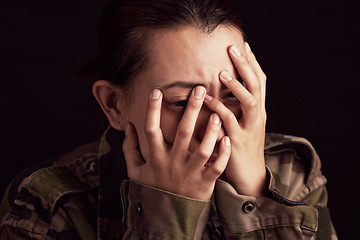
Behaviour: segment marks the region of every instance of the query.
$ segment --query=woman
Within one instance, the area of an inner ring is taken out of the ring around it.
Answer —
[[[100,142],[84,145],[54,161],[20,174],[9,187],[1,207],[2,226],[1,237],[6,239],[316,239],[336,238],[326,206],[327,198],[325,185],[326,181],[320,170],[320,161],[312,146],[305,139],[265,133],[265,92],[266,78],[244,38],[242,28],[233,7],[225,1],[171,0],[130,1],[112,0],[105,9],[99,24],[98,33],[99,50],[97,56],[85,65],[82,76],[97,76],[99,80],[92,82],[94,95],[110,123]]]

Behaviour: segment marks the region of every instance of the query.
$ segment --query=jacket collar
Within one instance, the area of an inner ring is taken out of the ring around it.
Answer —
[[[123,214],[124,215],[121,202],[120,191],[120,186],[123,181],[129,179],[127,173],[125,159],[122,150],[122,145],[124,138],[124,132],[115,129],[109,126],[104,133],[100,143],[98,156],[99,162],[99,175],[100,179],[99,194],[98,227],[99,237],[101,239],[116,239],[126,227],[122,221]]]

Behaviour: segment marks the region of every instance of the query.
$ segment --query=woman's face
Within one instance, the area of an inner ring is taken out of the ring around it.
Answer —
[[[163,99],[161,117],[161,127],[165,141],[169,144],[173,144],[177,129],[186,106],[186,102],[193,88],[198,85],[205,86],[207,94],[220,100],[239,118],[241,114],[241,109],[240,104],[230,91],[219,81],[219,73],[224,70],[229,72],[234,76],[238,75],[228,55],[228,47],[235,44],[244,53],[244,41],[240,32],[236,28],[220,25],[210,34],[205,34],[193,27],[182,27],[175,29],[157,30],[150,46],[150,63],[148,68],[136,77],[131,103],[127,108],[127,113],[124,117],[124,121],[130,121],[135,127],[137,132],[142,155],[147,160],[149,149],[144,129],[147,110],[147,104],[151,91],[156,88],[160,89],[163,94]],[[204,104],[198,116],[194,132],[188,151],[193,152],[197,148],[202,141],[209,118],[212,113]],[[218,137],[219,141],[225,133],[223,129]],[[217,148],[213,151],[216,152]]]

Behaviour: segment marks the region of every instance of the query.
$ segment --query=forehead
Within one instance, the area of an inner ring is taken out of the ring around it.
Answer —
[[[144,73],[146,85],[153,88],[168,85],[177,82],[188,82],[209,85],[216,79],[221,71],[225,70],[235,74],[234,68],[227,51],[228,47],[234,44],[241,48],[244,44],[241,32],[235,28],[230,26],[220,25],[212,33],[204,33],[194,27],[181,27],[173,29],[166,29],[156,30],[149,46],[149,66]]]

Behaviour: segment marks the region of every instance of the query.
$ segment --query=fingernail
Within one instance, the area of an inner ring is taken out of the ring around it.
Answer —
[[[229,137],[224,137],[224,141],[226,146],[230,146],[230,141]]]
[[[160,98],[161,92],[159,89],[154,89],[151,94],[151,99],[159,99]]]
[[[231,47],[231,50],[235,55],[239,57],[240,55],[241,57],[241,54],[238,48],[234,45]]]
[[[194,91],[194,94],[195,98],[199,99],[202,98],[203,94],[204,96],[205,91],[204,87],[200,86],[197,86]]]
[[[219,124],[220,122],[220,118],[218,114],[214,113],[212,116],[212,122],[216,124]]]
[[[223,71],[225,72],[221,72],[221,76],[224,80],[229,81],[231,81],[233,79],[231,75],[227,72]]]
[[[208,95],[205,95],[205,101],[209,102],[212,101],[212,97]]]
[[[251,49],[248,43],[249,42],[245,42],[245,48],[249,51],[251,51]]]

